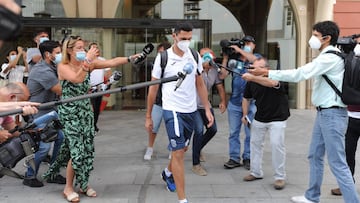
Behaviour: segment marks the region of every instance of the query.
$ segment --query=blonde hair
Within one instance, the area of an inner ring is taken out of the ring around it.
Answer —
[[[62,63],[67,64],[70,62],[70,53],[69,55],[68,50],[73,48],[75,45],[77,41],[83,41],[80,36],[70,36],[63,42],[62,55]]]

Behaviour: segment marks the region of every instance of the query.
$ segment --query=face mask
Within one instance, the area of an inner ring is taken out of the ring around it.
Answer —
[[[76,60],[80,61],[84,61],[86,57],[86,52],[84,51],[80,51],[76,52]]]
[[[354,51],[355,56],[360,56],[360,44],[357,44],[354,49],[353,51]]]
[[[0,7],[0,31],[1,29],[0,36],[0,40],[5,40],[5,41],[9,40],[13,40],[17,39],[20,33],[21,33],[22,25],[20,17],[20,15],[16,14],[9,10],[1,6]]]
[[[187,52],[188,49],[190,44],[190,40],[182,40],[177,43],[178,48],[184,52]]]
[[[252,50],[250,46],[244,46],[243,49],[245,52],[250,53],[251,53]]]
[[[59,64],[61,62],[62,58],[62,54],[60,53],[58,54],[56,54],[55,59],[55,60],[52,61],[56,64]]]
[[[17,55],[10,55],[10,61],[14,61],[16,59]]]
[[[309,42],[309,44],[312,49],[316,49],[316,50],[320,49],[321,45],[321,42],[317,37],[313,36],[309,39],[308,44]]]
[[[39,40],[39,42],[40,44],[44,42],[45,41],[49,41],[49,38],[45,37],[41,37]]]

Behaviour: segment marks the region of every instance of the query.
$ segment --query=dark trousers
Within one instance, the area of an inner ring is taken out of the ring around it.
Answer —
[[[208,122],[204,109],[198,109],[195,113],[195,120],[194,118],[195,123],[193,141],[193,155],[192,153],[193,161],[193,165],[197,165],[200,164],[200,153],[202,149],[215,135],[217,131],[217,128],[215,118],[213,125],[209,128],[208,129],[206,126]],[[206,127],[206,133],[203,133],[204,126]],[[214,117],[214,114],[213,109],[210,110]]]
[[[354,176],[355,170],[355,158],[358,140],[359,140],[360,132],[360,119],[349,117],[349,119],[347,131],[345,137],[345,147],[347,163],[350,169],[353,176]]]
[[[101,104],[102,102],[102,96],[98,97],[91,98],[91,102],[93,107],[94,119],[94,127],[96,131],[98,131],[97,122],[99,117]]]

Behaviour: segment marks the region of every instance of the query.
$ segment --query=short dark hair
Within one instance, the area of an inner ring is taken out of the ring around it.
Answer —
[[[192,24],[191,24],[188,22],[180,22],[182,23],[177,23],[177,24],[174,29],[174,33],[178,34],[181,31],[189,32],[193,30],[193,28]]]
[[[60,44],[58,42],[50,40],[46,41],[45,41],[39,45],[39,49],[43,59],[45,59],[45,52],[47,52],[52,53],[55,48],[60,47]]]
[[[322,36],[331,36],[331,39],[330,44],[332,45],[336,45],[339,35],[339,28],[337,24],[335,22],[331,21],[324,21],[316,23],[313,27],[313,30],[318,32],[322,34]]]
[[[93,42],[89,44],[88,48],[90,51],[91,47],[91,46],[96,45],[97,46],[99,45],[95,42]]]
[[[157,50],[159,50],[162,46],[164,49],[165,50],[166,50],[171,47],[171,44],[167,41],[161,43],[157,46]]]

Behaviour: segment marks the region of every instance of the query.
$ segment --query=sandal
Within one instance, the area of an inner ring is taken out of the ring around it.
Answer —
[[[79,192],[82,194],[84,194],[89,197],[97,197],[97,194],[95,190],[91,188],[87,187],[89,188],[85,191],[87,192],[81,190],[81,188]]]
[[[70,193],[72,194],[66,195],[67,194],[63,193],[64,198],[69,202],[73,203],[77,203],[80,202],[79,195],[78,193],[74,192]]]

